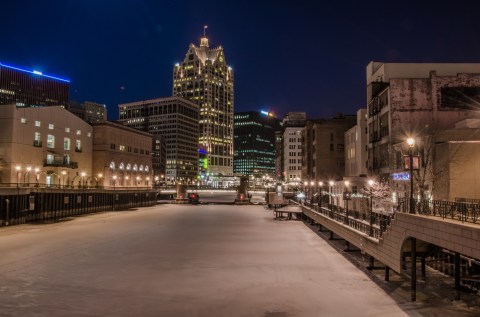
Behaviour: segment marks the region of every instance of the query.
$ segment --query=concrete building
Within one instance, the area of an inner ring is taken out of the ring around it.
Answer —
[[[26,186],[34,184],[50,186],[78,186],[91,180],[92,174],[92,127],[88,124],[63,108],[59,107],[19,108],[13,105],[3,105],[0,115],[0,183],[13,185]]]
[[[31,71],[0,63],[0,104],[14,104],[18,107],[22,107],[67,106],[69,93],[69,80],[47,75],[35,70]]]
[[[301,182],[302,156],[302,146],[303,148],[302,132],[305,127],[306,121],[306,112],[288,112],[282,122],[283,131],[282,138],[282,165],[283,169],[281,178],[284,182],[293,186],[297,186]]]
[[[82,103],[79,103],[74,101],[70,101],[66,109],[73,113],[85,121],[91,124],[96,123],[107,121],[107,112],[106,105],[98,103],[86,101]]]
[[[350,129],[357,123],[357,119],[355,115],[342,115],[340,114],[331,119],[320,119],[308,121],[303,135],[305,141],[303,157],[304,162],[301,173],[301,178],[305,181],[315,181],[315,182],[341,179],[344,175],[345,171],[345,132]]]
[[[368,142],[367,113],[367,109],[359,109],[357,112],[357,124],[345,132],[345,175],[350,177],[354,176],[367,175],[368,171]]]
[[[480,99],[480,64],[425,64],[417,63],[411,64],[370,62],[366,68],[367,82],[368,134],[369,149],[368,168],[370,174],[379,175],[385,179],[389,179],[393,173],[403,170],[401,149],[396,149],[392,146],[400,144],[411,136],[417,139],[417,144],[421,145],[422,138],[434,132],[453,128],[455,123],[464,119],[479,116],[477,106]]]
[[[164,138],[166,146],[166,166],[164,171],[160,170],[154,172],[156,176],[161,175],[165,172],[165,182],[172,183],[179,181],[184,182],[191,182],[195,180],[199,172],[198,167],[198,137],[198,128],[199,116],[198,105],[183,98],[179,97],[167,97],[122,104],[119,105],[119,121],[126,126],[150,133],[155,136],[160,135]]]
[[[93,139],[93,166],[92,171],[95,182],[100,186],[108,189],[125,188],[140,188],[151,187],[153,182],[152,163],[152,135],[123,125],[106,121],[102,123],[97,123],[93,125],[94,136]]]
[[[153,135],[152,159],[153,175],[156,187],[157,186],[165,185],[166,163],[166,144],[165,139],[161,134]]]
[[[234,172],[239,175],[252,176],[256,178],[262,178],[262,176],[275,177],[275,132],[280,130],[280,121],[268,113],[264,112],[259,112],[251,111],[249,112],[243,112],[235,113],[234,118]]]
[[[197,104],[200,110],[200,124],[199,128],[200,136],[199,143],[201,148],[205,150],[207,161],[207,173],[209,177],[214,179],[219,176],[233,175],[233,138],[234,90],[234,72],[226,63],[223,47],[210,48],[208,39],[204,35],[200,42],[200,46],[190,45],[183,61],[175,65],[173,71],[173,95],[185,98]]]

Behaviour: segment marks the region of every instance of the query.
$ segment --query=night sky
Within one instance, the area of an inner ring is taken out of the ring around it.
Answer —
[[[281,117],[288,111],[307,111],[309,118],[328,117],[338,112],[353,113],[360,107],[365,107],[365,68],[369,61],[406,62],[480,62],[480,4],[476,1],[331,1],[336,3],[323,4],[319,1],[223,1],[85,0],[27,1],[2,1],[0,8],[0,61],[6,64],[32,69],[71,80],[71,99],[79,101],[93,101],[108,104],[109,119],[118,119],[117,103],[169,96],[172,92],[172,66],[183,59],[190,43],[198,44],[204,25],[208,25],[207,35],[211,46],[224,46],[227,63],[235,70],[235,112],[264,109],[272,111]]]

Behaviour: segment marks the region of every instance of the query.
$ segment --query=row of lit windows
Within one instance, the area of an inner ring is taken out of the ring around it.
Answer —
[[[148,172],[149,170],[149,166],[147,165],[144,166],[140,164],[141,165],[133,164],[133,165],[129,163],[125,164],[122,162],[118,165],[118,169],[121,170],[125,170],[130,171],[130,170],[143,172]],[[114,161],[110,162],[109,167],[111,170],[115,170],[116,169],[116,165]]]

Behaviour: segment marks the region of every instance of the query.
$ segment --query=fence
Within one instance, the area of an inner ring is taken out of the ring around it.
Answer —
[[[56,221],[66,218],[81,215],[106,211],[123,210],[138,207],[153,206],[156,202],[156,193],[152,191],[82,191],[68,190],[55,192],[44,190],[41,191],[13,194],[0,194],[0,226],[21,224],[39,221]]]
[[[455,202],[435,200],[414,200],[415,209],[415,213],[434,216],[456,220],[463,222],[467,222],[476,223],[478,219],[480,211],[480,201],[475,199],[470,200],[466,199],[457,199]],[[399,198],[398,203],[398,211],[410,213],[410,204],[408,198]]]

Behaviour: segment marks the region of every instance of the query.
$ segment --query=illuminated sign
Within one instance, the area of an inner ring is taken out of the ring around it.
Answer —
[[[262,110],[261,109],[260,113],[267,116],[269,115],[269,112]]]
[[[70,81],[68,80],[52,76],[46,75],[39,71],[33,70],[35,71],[31,71],[19,68],[12,66],[7,65],[2,63],[0,63],[0,66],[16,70],[33,74],[49,78],[53,79],[58,80],[69,83]]]
[[[198,151],[200,154],[207,155],[207,153],[205,149],[198,149]]]
[[[406,181],[410,180],[410,174],[407,172],[402,172],[400,173],[394,173],[391,175],[393,180],[402,181]]]

